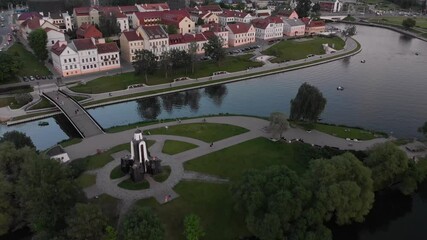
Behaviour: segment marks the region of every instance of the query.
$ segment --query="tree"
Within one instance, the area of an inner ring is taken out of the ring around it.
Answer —
[[[22,165],[22,169],[20,173],[17,188],[18,193],[22,207],[26,214],[26,219],[33,231],[37,233],[45,233],[52,236],[56,231],[64,229],[65,219],[71,209],[77,201],[81,193],[79,188],[74,181],[69,177],[67,166],[61,165],[58,161],[50,159],[44,156],[39,156],[35,158],[26,160]]]
[[[196,42],[191,42],[189,45],[188,53],[190,58],[191,64],[191,73],[194,74],[195,68],[195,64],[197,60],[197,49],[198,47]]]
[[[356,33],[356,27],[355,25],[352,25],[348,26],[343,30],[341,34],[345,37],[345,42],[347,41],[348,37],[354,36]]]
[[[346,153],[327,159],[322,159],[312,160],[309,165],[309,169],[306,173],[306,177],[316,200],[315,207],[324,216],[324,220],[328,221],[334,218],[337,224],[348,224],[353,221],[362,222],[372,207],[374,201],[373,182],[371,176],[371,170],[363,165],[352,153]]]
[[[3,134],[3,135],[0,139],[0,143],[6,142],[7,141],[13,143],[17,149],[23,148],[23,147],[27,146],[31,148],[35,148],[35,147],[30,137],[29,137],[24,133],[14,130],[15,131],[10,131]]]
[[[105,37],[116,36],[117,34],[121,32],[121,30],[118,24],[115,14],[110,12],[109,14],[107,13],[102,14],[99,19],[99,29],[102,33],[104,38]]]
[[[116,229],[110,226],[107,226],[106,228],[106,232],[105,236],[103,240],[117,240],[118,238],[118,234],[116,230],[114,230]]]
[[[296,9],[295,9],[298,14],[299,18],[308,17],[310,12],[311,6],[311,1],[309,0],[297,0],[297,4]]]
[[[427,174],[427,158],[421,158],[423,159],[418,159],[418,161],[417,162],[413,161],[409,161],[408,165],[408,169],[404,175],[402,181],[399,186],[399,190],[404,194],[407,195],[411,194],[417,190],[418,186],[419,183],[423,182]]]
[[[185,234],[187,240],[198,240],[204,237],[205,233],[200,223],[200,219],[197,215],[193,214],[189,214],[191,215],[187,215],[184,220],[184,236]]]
[[[203,19],[199,17],[196,23],[196,25],[204,25],[205,23]]]
[[[286,115],[280,112],[274,112],[270,114],[270,129],[274,131],[274,133],[279,133],[280,137],[281,138],[282,138],[283,132],[287,130],[289,126],[289,124]]]
[[[153,213],[151,209],[147,208],[140,207],[136,207],[131,209],[129,213],[124,220],[121,231],[122,238],[128,240],[160,240],[164,238],[164,230],[158,217]]]
[[[30,46],[34,52],[35,56],[41,61],[45,61],[48,57],[48,52],[46,47],[47,41],[47,34],[44,30],[40,28],[33,31],[29,34],[28,41]]]
[[[167,25],[166,30],[167,33],[170,34],[177,34],[178,32],[178,30],[176,26],[174,25]]]
[[[159,64],[161,69],[164,71],[165,75],[165,79],[169,78],[168,77],[168,73],[172,67],[173,63],[171,57],[170,51],[164,51],[160,56]]]
[[[414,27],[416,25],[416,21],[412,18],[407,18],[402,21],[402,25],[405,29],[409,29]]]
[[[13,55],[1,52],[0,55],[0,83],[3,82],[16,78],[16,76],[20,69],[22,65],[22,63],[18,57]]]
[[[209,38],[207,43],[204,44],[203,48],[205,51],[205,55],[211,57],[219,66],[223,59],[225,59],[226,55],[225,49],[223,47],[223,39],[217,36],[213,36]]]
[[[148,83],[148,79],[147,74],[152,74],[156,71],[157,65],[156,56],[150,51],[143,49],[145,50],[137,51],[136,56],[136,60],[133,64],[133,65],[135,69],[135,74],[137,75],[144,74],[145,76],[145,82]]]
[[[422,133],[426,138],[427,136],[427,121],[426,121],[423,126],[422,126],[418,128],[418,132]]]
[[[384,188],[388,187],[397,182],[398,182],[403,175],[408,169],[408,159],[405,153],[397,147],[397,146],[390,142],[385,142],[387,143],[378,144],[371,148],[368,156],[364,163],[372,170],[372,177],[374,181],[375,190],[380,190]]]
[[[295,120],[299,120],[316,121],[324,109],[327,101],[323,96],[319,89],[306,83],[301,85],[295,98],[291,100],[291,108],[290,119]]]
[[[322,217],[316,217],[317,213],[310,207],[312,196],[310,190],[306,188],[302,179],[293,171],[284,166],[272,166],[263,171],[255,170],[250,170],[245,172],[240,180],[232,185],[231,190],[236,209],[245,213],[245,220],[249,231],[261,240],[268,239],[331,239],[331,234],[329,230],[322,226]]]
[[[10,210],[13,209],[12,202],[9,195],[13,194],[13,186],[9,182],[5,180],[5,178],[1,172],[0,174],[0,236],[7,233],[12,225],[13,221],[13,211]]]
[[[97,205],[89,204],[85,204],[77,203],[74,208],[71,214],[67,219],[67,223],[68,227],[66,228],[68,239],[78,240],[95,239],[101,239],[107,226],[107,220],[100,209]]]

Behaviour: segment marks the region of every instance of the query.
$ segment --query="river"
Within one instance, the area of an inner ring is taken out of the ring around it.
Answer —
[[[361,43],[363,49],[361,53],[352,57],[313,67],[219,86],[167,95],[96,108],[88,110],[104,128],[152,119],[178,118],[223,113],[243,114],[267,116],[274,111],[289,113],[289,102],[296,94],[298,88],[304,81],[318,87],[327,99],[327,105],[321,117],[325,122],[355,126],[386,132],[398,137],[412,138],[421,136],[416,130],[427,118],[427,82],[425,76],[427,64],[427,43],[416,39],[412,39],[395,32],[379,28],[358,26],[356,39]],[[375,205],[364,224],[356,224],[346,227],[333,227],[335,239],[363,240],[424,239],[427,234],[425,226],[427,222],[427,183],[423,183],[419,192],[412,197],[407,197],[394,193],[378,193]],[[9,127],[0,126],[0,134],[10,130],[23,131],[32,138],[37,148],[43,149],[77,134],[63,116],[42,120],[49,122],[49,126],[43,127],[38,126],[36,121]],[[343,86],[345,91],[337,91],[336,86]],[[366,64],[360,61],[366,59]]]

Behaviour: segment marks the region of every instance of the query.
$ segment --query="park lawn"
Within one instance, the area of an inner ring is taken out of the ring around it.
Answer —
[[[171,172],[171,167],[169,166],[162,166],[162,172],[159,174],[154,175],[153,178],[156,182],[164,182],[169,176]]]
[[[197,78],[211,76],[213,72],[220,71],[225,71],[232,72],[245,70],[250,67],[257,67],[262,66],[262,63],[251,61],[252,53],[240,56],[227,56],[220,66],[211,61],[199,62],[196,65],[194,74],[186,73],[185,69],[177,69],[170,72],[166,78],[163,70],[158,70],[152,75],[148,75],[148,81],[147,85],[155,85],[173,82],[173,79],[186,76],[193,78]],[[134,84],[140,84],[145,83],[145,76],[136,76],[133,71],[128,73],[119,74],[112,76],[104,76],[88,82],[85,84],[81,84],[70,88],[73,92],[88,93],[92,94],[99,93],[110,92],[127,89],[128,86]]]
[[[298,173],[304,172],[307,167],[309,161],[313,158],[320,158],[322,155],[316,152],[314,148],[306,144],[296,143],[291,144],[280,142],[273,142],[265,138],[256,138],[227,148],[222,150],[211,153],[185,162],[184,169],[187,170],[205,173],[215,175],[233,180],[238,179],[247,169],[263,169],[272,165],[280,165],[284,164]]]
[[[213,142],[217,141],[247,132],[249,131],[244,128],[232,125],[225,124],[209,123],[193,123],[191,124],[182,124],[171,126],[167,128],[161,127],[163,128],[149,129],[150,133],[154,135],[174,135],[192,138],[200,140],[206,142]]]
[[[116,227],[119,216],[119,212],[117,211],[120,200],[113,197],[107,194],[102,194],[95,198],[89,199],[89,203],[95,204],[95,205],[99,206],[105,217],[106,215],[108,222],[108,224],[113,227]]]
[[[137,183],[133,182],[129,177],[128,179],[124,180],[118,184],[118,187],[129,190],[139,190],[148,189],[150,186],[149,182],[145,180],[142,181]]]
[[[197,148],[199,146],[190,143],[179,141],[170,140],[166,140],[163,147],[162,152],[163,153],[171,155],[174,155],[179,153],[184,152],[191,149]]]
[[[307,123],[300,123],[302,122],[298,123],[297,124],[307,130],[311,130],[313,129],[338,137],[346,139],[346,138],[362,140],[369,140],[380,137],[387,137],[386,134],[382,133],[377,133],[369,131],[364,129],[344,126],[340,126],[327,124],[317,123],[313,124]]]
[[[36,104],[30,107],[30,110],[32,110],[48,108],[54,107],[54,105],[48,100],[44,97],[41,97],[41,100]]]
[[[427,29],[427,18],[421,18],[402,16],[382,16],[380,17],[371,19],[370,21],[376,23],[378,22],[383,23],[399,26],[402,26],[402,21],[408,18],[413,18],[416,22],[416,27]]]
[[[86,173],[82,173],[76,180],[77,184],[82,188],[86,188],[95,184],[96,182],[96,175]]]
[[[80,138],[69,138],[71,139],[64,140],[58,143],[60,145],[64,148],[70,146],[81,142],[83,140]]]
[[[110,175],[110,179],[117,179],[122,177],[126,175],[121,169],[121,166],[119,165],[117,166],[111,171]]]
[[[6,97],[4,98],[0,98],[0,107],[6,107],[10,105],[14,100],[15,102],[15,98],[13,97]]]
[[[183,221],[185,217],[190,214],[197,214],[201,219],[201,223],[206,234],[203,240],[232,240],[239,239],[243,236],[250,236],[244,221],[244,215],[236,213],[233,208],[233,204],[228,184],[221,184],[194,182],[184,181],[175,186],[174,190],[181,196],[166,204],[160,205],[154,198],[139,200],[136,204],[140,206],[151,207],[157,214],[164,225],[166,232],[165,239],[170,239],[185,240],[184,234]]]
[[[44,76],[51,75],[51,72],[45,67],[43,63],[38,60],[32,53],[26,50],[24,46],[20,43],[14,43],[6,52],[13,55],[18,54],[20,58],[22,61],[22,67],[17,75],[22,76],[33,76],[37,75]]]
[[[115,126],[109,128],[104,130],[108,133],[115,133],[120,132],[131,129],[136,129],[142,127],[160,123],[160,121],[158,120],[152,120],[150,121],[146,121],[142,122],[132,123],[127,125]],[[168,122],[177,121],[174,119],[168,119],[166,120],[161,121],[163,122]]]
[[[327,43],[331,46],[334,45],[334,49],[339,50],[343,49],[344,45],[345,45],[344,40],[338,37],[326,38],[328,37],[313,37],[312,39],[292,40],[282,41],[276,44],[261,53],[268,55],[277,57],[272,60],[272,62],[281,62],[289,60],[294,60],[305,59],[310,54],[321,55],[325,54],[322,45]]]

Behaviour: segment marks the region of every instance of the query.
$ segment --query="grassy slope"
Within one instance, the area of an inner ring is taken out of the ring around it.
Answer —
[[[211,76],[213,72],[220,71],[225,71],[232,72],[244,70],[250,67],[255,67],[262,66],[261,63],[248,60],[253,56],[250,54],[234,57],[228,56],[220,66],[210,61],[203,62],[199,62],[195,68],[196,69],[194,74],[186,73],[184,69],[173,70],[165,79],[164,71],[158,70],[154,75],[148,75],[148,85],[154,85],[172,82],[174,78],[186,76],[193,78],[197,78]],[[70,88],[72,91],[84,93],[98,93],[109,92],[126,89],[129,85],[145,83],[145,76],[137,76],[132,72],[128,73],[124,73],[119,75],[102,77],[89,82],[84,85],[80,85]]]
[[[343,40],[339,37],[329,38],[314,37],[314,38],[310,40],[298,41],[295,40],[283,41],[276,44],[263,52],[263,54],[274,56],[277,57],[272,61],[277,62],[281,62],[287,60],[295,60],[302,59],[306,58],[309,54],[321,55],[325,53],[323,49],[322,44],[328,43],[331,47],[333,43],[336,50],[341,50],[345,45]]]
[[[362,140],[370,140],[379,137],[388,137],[384,134],[381,134],[372,132],[367,130],[351,127],[331,125],[327,124],[315,123],[317,124],[300,123],[296,123],[305,129],[308,130],[315,129],[322,132],[345,139],[346,138]]]
[[[42,75],[46,76],[47,75],[51,75],[51,73],[33,54],[26,50],[24,46],[23,45],[19,43],[14,43],[7,51],[7,53],[9,53],[13,55],[18,54],[19,54],[20,58],[22,61],[22,70],[21,68],[18,74],[20,76],[27,76]]]
[[[129,190],[137,190],[148,189],[150,185],[146,180],[144,180],[140,182],[137,183],[133,182],[129,177],[128,179],[124,180],[117,185],[121,188],[123,188]]]
[[[110,176],[111,179],[117,179],[122,177],[125,176],[125,172],[124,174],[121,170],[121,166],[119,165],[117,166],[111,171]]]
[[[154,129],[149,130],[151,134],[171,135],[175,135],[193,138],[198,139],[205,142],[212,142],[227,138],[232,136],[241,134],[247,132],[248,130],[243,128],[231,125],[224,124],[204,123],[194,123],[192,124],[188,124],[176,125],[168,127],[168,129],[164,128],[160,128]]]
[[[197,147],[198,146],[190,143],[179,141],[170,140],[166,140],[163,147],[162,152],[167,154],[172,155],[180,153],[188,150],[193,149]]]
[[[85,188],[94,185],[96,182],[96,175],[88,174],[87,173],[83,173],[76,179],[77,183],[81,188]]]

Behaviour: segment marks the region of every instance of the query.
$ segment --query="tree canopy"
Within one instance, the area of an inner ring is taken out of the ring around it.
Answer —
[[[41,61],[45,61],[48,57],[48,52],[46,47],[47,41],[47,34],[44,30],[40,28],[33,31],[29,34],[28,39],[29,45],[32,49],[33,50],[36,57]]]
[[[138,51],[136,54],[136,60],[133,64],[133,65],[135,69],[135,74],[139,75],[144,74],[146,79],[146,84],[148,80],[147,75],[148,74],[152,74],[156,71],[157,65],[156,56],[150,51],[143,49],[145,50]]]
[[[416,24],[416,20],[412,18],[407,18],[402,21],[402,26],[407,29],[413,28]]]
[[[387,143],[378,144],[371,148],[368,156],[364,163],[372,170],[372,176],[374,183],[375,190],[379,190],[387,187],[399,181],[402,176],[408,169],[408,159],[405,153],[397,147],[397,146],[390,142],[385,142]]]
[[[107,226],[107,219],[102,213],[100,209],[97,205],[89,204],[85,204],[77,203],[74,208],[70,216],[67,220],[67,233],[68,239],[77,240],[98,239],[102,239],[105,230]]]
[[[312,4],[311,0],[297,0],[297,4],[296,9],[295,9],[298,14],[298,15],[300,18],[307,17],[310,15],[311,5]]]
[[[10,79],[15,79],[17,74],[22,66],[22,62],[20,60],[17,56],[2,52],[1,54],[0,52],[0,83],[6,81]]]
[[[121,234],[123,239],[130,240],[159,240],[164,239],[164,230],[158,217],[153,212],[151,209],[137,206],[129,211],[129,212],[125,218],[121,227]]]
[[[203,238],[205,234],[205,232],[204,232],[200,222],[200,217],[194,214],[189,214],[191,215],[187,215],[184,220],[184,236],[185,234],[187,240],[198,240]]]
[[[269,117],[270,123],[270,125],[269,126],[271,131],[275,134],[279,133],[280,139],[282,136],[283,132],[287,130],[289,126],[288,120],[286,115],[280,112],[274,112],[270,114],[270,119]]]
[[[294,120],[298,120],[317,121],[317,120],[324,109],[327,101],[317,87],[307,84],[309,83],[305,83],[301,85],[295,98],[291,100],[291,108],[290,119]]]
[[[99,30],[102,32],[103,36],[103,37],[107,37],[114,36],[121,32],[121,30],[117,22],[117,18],[116,18],[115,14],[102,14],[99,19]]]
[[[427,121],[422,125],[424,126],[419,127],[418,130],[421,134],[422,133],[426,138],[427,136]]]
[[[14,144],[17,149],[27,146],[31,148],[35,148],[35,147],[30,137],[29,137],[24,133],[14,130],[15,131],[10,131],[3,134],[3,135],[0,139],[0,143],[8,141]]]
[[[224,48],[223,47],[223,39],[217,36],[213,36],[209,38],[207,43],[204,44],[203,48],[205,51],[205,55],[210,57],[219,65],[224,60],[226,56],[226,52]]]

